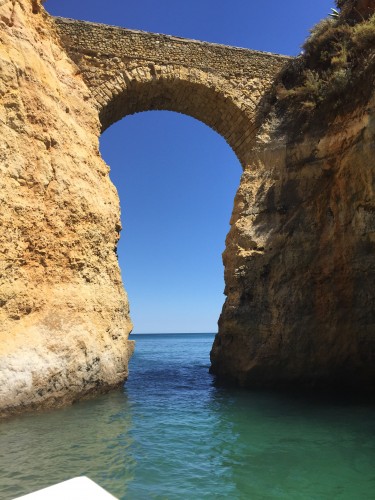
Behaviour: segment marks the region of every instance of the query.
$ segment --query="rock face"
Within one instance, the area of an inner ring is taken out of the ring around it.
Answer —
[[[272,109],[258,133],[249,167],[245,170],[237,196],[224,258],[227,297],[219,323],[219,333],[215,340],[211,354],[212,371],[223,377],[230,378],[245,386],[331,386],[373,389],[375,385],[375,177],[374,161],[375,141],[375,96],[353,110],[312,121],[303,127],[291,119],[285,125]]]
[[[91,393],[103,391],[121,384],[127,376],[127,364],[134,344],[127,340],[131,327],[127,299],[123,289],[116,254],[116,246],[120,229],[118,196],[109,178],[109,169],[101,159],[98,148],[100,124],[88,90],[73,64],[59,44],[53,23],[36,1],[21,0],[0,2],[0,200],[0,413],[4,415],[25,409],[66,404]]]

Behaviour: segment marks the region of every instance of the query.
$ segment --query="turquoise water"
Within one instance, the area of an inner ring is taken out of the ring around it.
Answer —
[[[65,409],[41,414],[18,417],[0,424],[0,498],[6,500],[78,475],[87,475],[121,499],[349,499],[375,499],[375,407],[367,403],[282,395],[215,387],[212,376],[208,374],[209,352],[214,337],[209,334],[186,335],[155,335],[133,336],[137,341],[136,353],[131,363],[131,375],[124,389]]]

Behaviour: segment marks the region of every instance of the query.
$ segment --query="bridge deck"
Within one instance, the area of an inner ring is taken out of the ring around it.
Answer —
[[[91,56],[96,55],[103,58],[111,58],[116,57],[125,58],[129,61],[151,61],[156,64],[179,64],[192,66],[206,71],[210,70],[217,72],[226,77],[237,77],[247,75],[252,77],[272,78],[276,72],[290,57],[281,55],[183,38],[167,35],[134,30],[83,21],[61,18],[55,18],[56,23],[61,37],[69,51],[84,54]]]

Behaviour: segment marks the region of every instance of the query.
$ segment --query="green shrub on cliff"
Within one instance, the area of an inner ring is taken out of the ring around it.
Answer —
[[[363,50],[368,50],[375,47],[375,13],[374,15],[367,20],[367,21],[356,24],[353,29],[353,42],[357,47],[358,49]]]
[[[371,17],[355,19],[351,16],[346,18],[343,11],[338,17],[329,17],[324,19],[313,28],[310,36],[303,45],[303,54],[298,58],[298,62],[293,61],[283,73],[278,83],[276,91],[277,97],[281,105],[286,104],[288,108],[296,108],[308,110],[319,108],[324,104],[336,109],[347,102],[352,89],[361,84],[361,91],[365,88],[373,88],[375,72],[375,13]],[[341,9],[346,3],[353,0],[342,0],[335,3]]]

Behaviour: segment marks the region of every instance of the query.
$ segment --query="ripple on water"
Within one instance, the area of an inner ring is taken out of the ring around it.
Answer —
[[[202,499],[206,498],[255,499],[374,499],[375,482],[375,409],[369,404],[350,405],[339,401],[325,402],[215,387],[208,371],[208,355],[214,336],[204,334],[187,336],[138,336],[136,353],[131,363],[131,375],[124,389],[62,410],[12,419],[0,424],[0,498],[6,500],[78,475],[87,475],[121,499]]]

